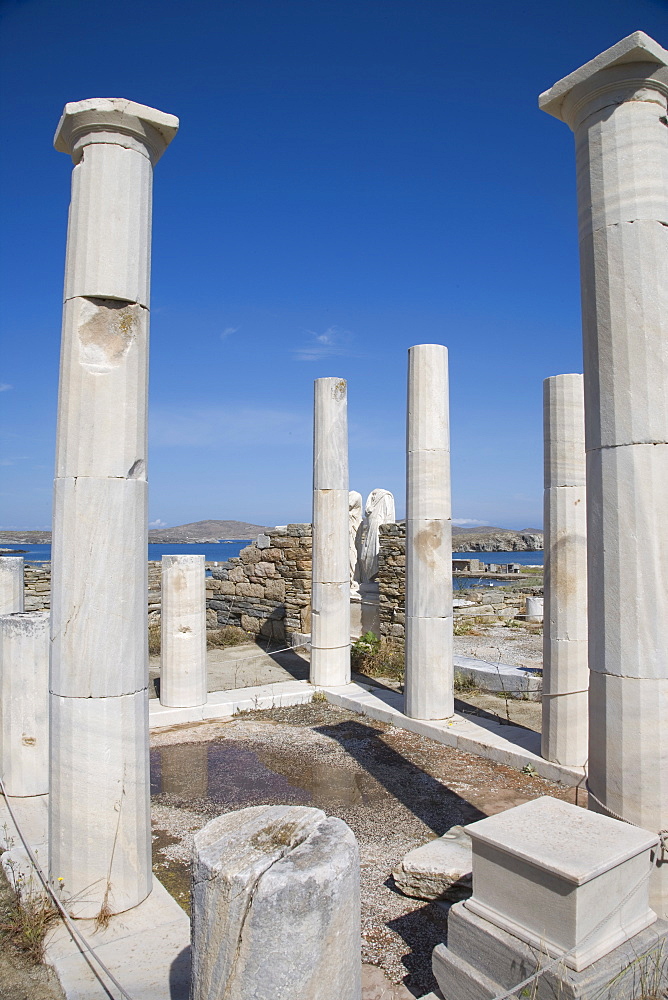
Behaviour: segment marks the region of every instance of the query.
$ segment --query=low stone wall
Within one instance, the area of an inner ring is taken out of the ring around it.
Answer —
[[[387,524],[380,527],[380,544],[378,581],[379,589],[379,612],[381,636],[403,644],[405,636],[405,524]],[[468,592],[466,598],[472,602],[465,606],[452,608],[456,630],[458,622],[469,620],[491,621],[508,619],[524,613],[525,596],[516,592],[501,591],[495,587],[485,592]]]
[[[24,593],[25,611],[50,610],[51,584],[51,571],[50,562],[39,566],[25,566],[24,573]]]
[[[287,642],[293,633],[310,633],[310,604],[312,556],[312,536],[310,524],[291,524],[286,527],[273,529],[242,550],[239,556],[215,567],[211,567],[212,577],[207,579],[207,618],[215,611],[218,625],[239,625],[248,632]]]

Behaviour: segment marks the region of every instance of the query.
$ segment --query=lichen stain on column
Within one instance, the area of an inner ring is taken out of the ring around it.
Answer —
[[[142,306],[118,300],[85,297],[81,299],[78,331],[80,364],[93,373],[100,374],[109,373],[124,361],[141,328]]]
[[[414,540],[414,544],[416,552],[421,561],[425,563],[430,569],[436,568],[435,552],[443,545],[442,521],[432,521],[427,523],[425,527],[416,533]]]

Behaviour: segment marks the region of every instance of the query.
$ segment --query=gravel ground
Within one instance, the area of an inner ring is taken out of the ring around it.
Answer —
[[[431,973],[431,950],[444,937],[446,907],[403,897],[394,887],[391,873],[408,851],[458,824],[467,823],[545,794],[573,800],[573,791],[323,703],[314,704],[245,714],[227,722],[175,728],[152,734],[154,870],[187,909],[192,834],[211,818],[231,810],[264,803],[311,804],[343,819],[355,833],[360,847],[362,896],[362,960],[382,969],[393,984],[403,983],[418,998],[436,986]]]

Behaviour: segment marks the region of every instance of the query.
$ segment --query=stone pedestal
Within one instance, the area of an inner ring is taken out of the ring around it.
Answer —
[[[545,561],[544,580],[545,604],[543,653],[542,754],[546,759],[569,766],[584,766],[588,756],[588,696],[589,674],[587,654],[586,470],[585,461],[583,377],[578,374],[565,374],[544,380],[544,539]]]
[[[561,986],[563,996],[598,996],[608,973],[610,980],[629,962],[627,944],[650,941],[647,930],[656,923],[656,915],[648,906],[651,854],[659,839],[649,832],[546,796],[467,826],[473,850],[473,897],[451,911],[448,924],[448,947],[439,946],[434,953],[434,971],[446,999],[493,996],[514,985],[552,959],[553,977]],[[489,955],[498,954],[499,931],[509,937],[509,948],[494,967]],[[534,967],[525,971],[514,957],[525,954],[527,947],[534,952]],[[660,944],[665,928],[661,926],[652,935]],[[551,996],[549,985],[538,991],[538,996]],[[488,994],[485,977],[492,981],[493,990]]]
[[[589,702],[589,805],[655,831],[668,828],[668,727],[656,723],[668,715],[668,588],[664,585],[668,551],[668,226],[668,131],[666,127],[668,91],[668,52],[642,32],[635,32],[562,80],[540,97],[541,108],[572,127],[576,148],[583,326],[587,469],[590,697]],[[668,863],[657,867],[650,895],[657,913],[668,916]]]
[[[350,683],[350,602],[347,389],[345,380],[337,378],[322,378],[315,381],[314,408],[314,448],[311,648],[310,682],[317,685],[338,686]]]
[[[361,630],[362,634],[371,631],[377,636],[380,636],[380,604],[379,583],[366,583],[360,585],[361,609]]]
[[[193,707],[207,703],[205,555],[165,555],[162,559],[161,616],[161,654],[160,703],[169,707]]]
[[[51,879],[64,879],[71,913],[84,917],[121,911],[139,903],[151,889],[151,864],[148,771],[147,560],[146,416],[149,307],[151,197],[153,167],[177,131],[177,118],[122,99],[93,99],[66,105],[55,138],[56,149],[71,155],[74,163],[68,231],[59,392],[52,564],[49,867]]]
[[[29,612],[0,616],[0,770],[7,794],[11,796],[34,796],[48,794],[48,718],[49,612]]]
[[[24,608],[24,560],[22,556],[0,556],[0,615],[6,615],[23,612]]]
[[[406,562],[405,714],[413,719],[440,719],[454,714],[454,685],[452,652],[452,564],[448,376],[447,350],[443,345],[428,344],[410,347],[408,366]]]
[[[320,810],[303,807],[261,806],[241,810],[214,819],[195,835],[192,898],[192,1000],[272,1000],[282,997],[298,1000],[359,1000],[361,992],[359,858],[354,835],[342,820],[327,817]]]

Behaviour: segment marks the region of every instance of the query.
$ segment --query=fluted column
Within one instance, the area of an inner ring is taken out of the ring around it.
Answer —
[[[452,627],[452,561],[448,365],[448,351],[443,345],[427,344],[410,347],[408,355],[406,552],[405,714],[420,719],[441,719],[454,715]]]
[[[0,615],[6,615],[24,611],[24,556],[0,556]]]
[[[345,380],[331,377],[316,379],[314,386],[314,451],[311,658],[310,679],[312,684],[340,686],[350,682],[350,622],[349,511],[347,412],[347,386]]]
[[[589,674],[587,654],[587,581],[586,486],[583,378],[581,374],[565,374],[544,379],[544,529],[545,537],[542,727],[541,753],[546,759],[568,766],[585,766],[588,754],[588,696]]]
[[[162,560],[161,597],[161,653],[160,704],[171,707],[193,707],[205,704],[207,700],[205,555],[163,555]]]
[[[582,295],[587,468],[590,694],[589,773],[590,807],[623,818],[653,832],[668,828],[668,568],[668,139],[667,115],[668,52],[642,32],[633,33],[561,81],[539,99],[543,109],[569,125],[575,134]],[[651,904],[659,915],[668,916],[668,862],[656,868],[651,888]]]
[[[151,876],[148,751],[146,423],[152,182],[153,167],[177,131],[176,117],[122,99],[92,99],[66,105],[55,136],[56,150],[70,154],[74,163],[68,230],[62,336],[53,525],[50,696],[51,730],[49,828],[49,866],[52,879],[63,878],[74,916],[94,916],[101,911],[116,913],[138,904],[150,892]]]

